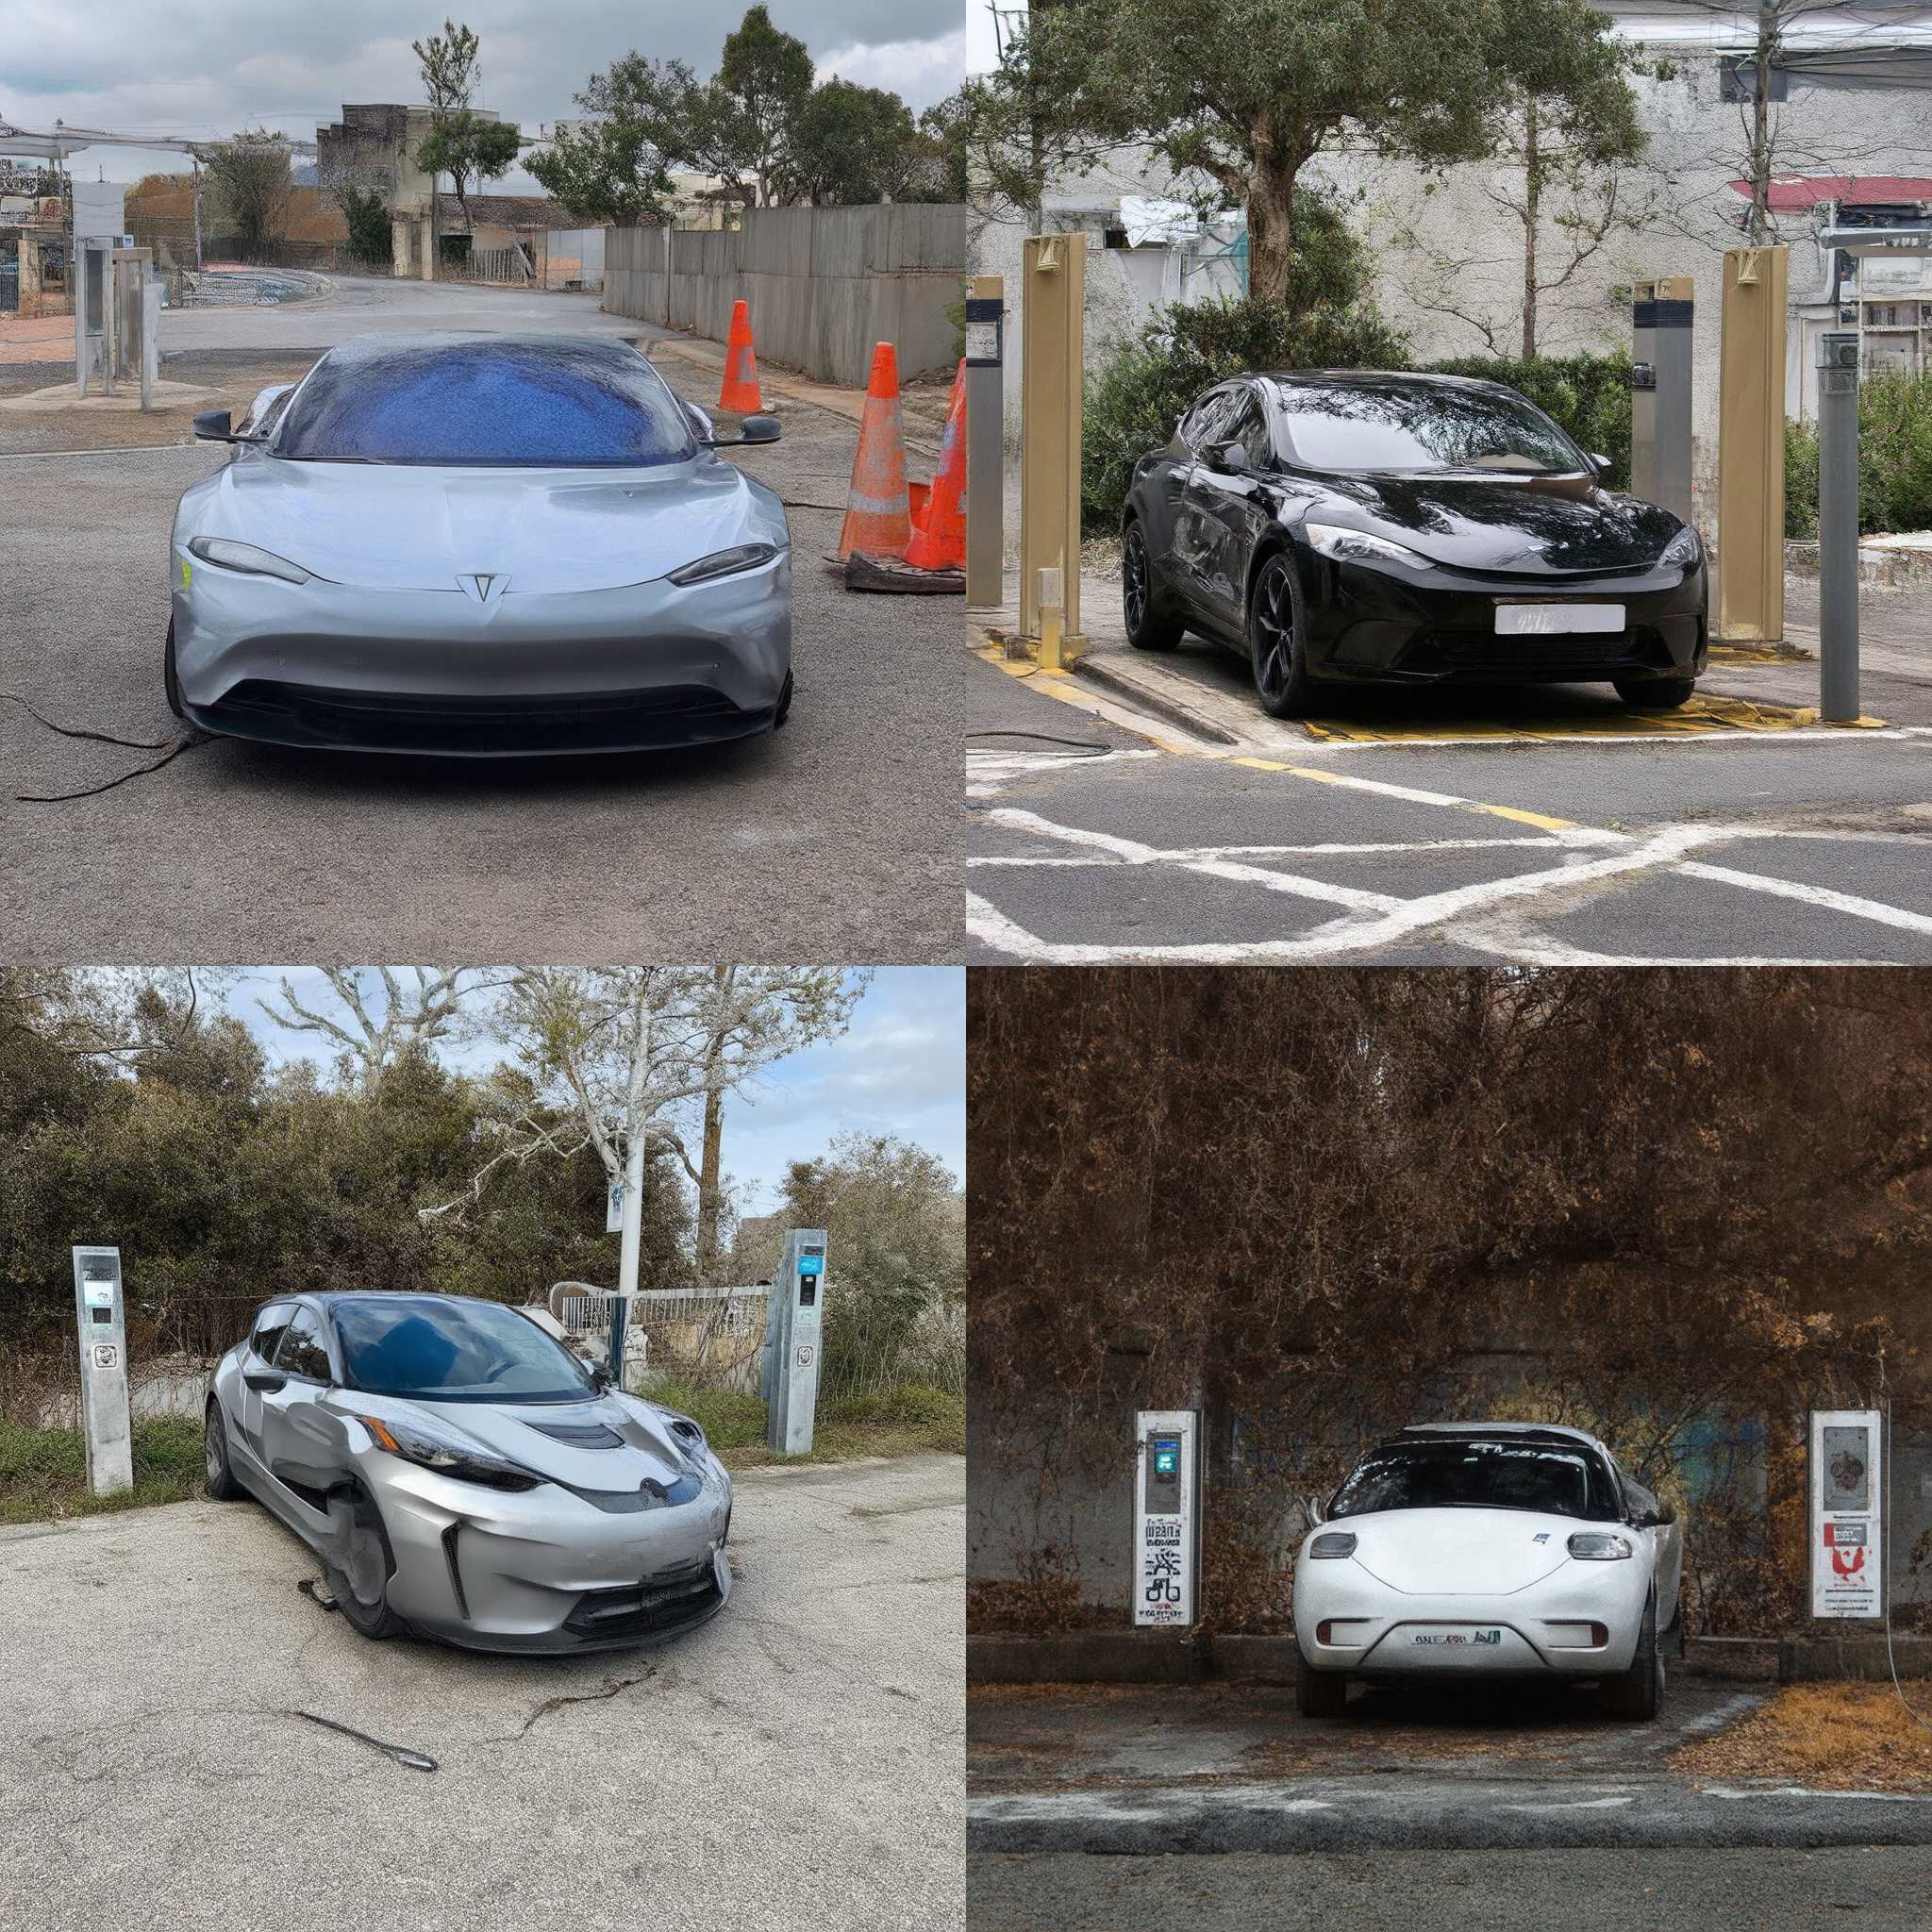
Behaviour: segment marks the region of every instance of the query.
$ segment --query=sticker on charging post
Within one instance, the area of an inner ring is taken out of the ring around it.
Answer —
[[[1810,1448],[1811,1552],[1812,1616],[1832,1619],[1875,1619],[1883,1615],[1881,1413],[1874,1411],[1813,1411]]]
[[[118,1366],[118,1351],[113,1343],[97,1343],[92,1346],[92,1367],[99,1370],[112,1370]]]

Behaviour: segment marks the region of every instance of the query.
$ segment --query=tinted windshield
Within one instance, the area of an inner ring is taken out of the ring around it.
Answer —
[[[526,1318],[507,1307],[431,1296],[377,1297],[337,1304],[332,1312],[344,1355],[348,1385],[365,1392],[439,1400],[582,1400],[591,1391],[590,1378],[569,1351]]]
[[[1523,475],[1580,472],[1588,468],[1583,456],[1554,422],[1522,397],[1445,385],[1391,384],[1385,387],[1296,383],[1281,388],[1281,419],[1296,461],[1307,467],[1334,471],[1387,471],[1409,473],[1472,469]]]
[[[1622,1514],[1609,1474],[1600,1458],[1586,1449],[1501,1438],[1490,1440],[1418,1440],[1382,1445],[1364,1457],[1338,1491],[1330,1514],[1337,1517],[1404,1508],[1473,1507],[1519,1509],[1592,1520],[1615,1520]]]
[[[316,365],[290,406],[274,446],[279,457],[308,460],[358,460],[403,464],[535,466],[653,466],[687,460],[697,452],[691,420],[645,359],[619,344],[429,340],[424,343],[331,353]]]

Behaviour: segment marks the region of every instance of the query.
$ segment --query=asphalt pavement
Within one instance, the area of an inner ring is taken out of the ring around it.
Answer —
[[[192,1503],[0,1531],[0,1672],[8,1715],[0,1765],[0,1923],[14,1932],[118,1932],[118,1928],[473,1928],[681,1926],[921,1928],[961,1925],[963,1458],[927,1456],[891,1462],[748,1471],[738,1478],[731,1602],[702,1629],[662,1646],[569,1660],[485,1657],[404,1640],[372,1644],[297,1590],[319,1568],[305,1547],[255,1503]],[[440,1769],[422,1773],[294,1714],[306,1710],[434,1757]]]
[[[821,561],[836,543],[858,430],[847,415],[774,394],[784,440],[735,455],[788,500],[795,547],[795,704],[783,730],[736,745],[657,755],[477,762],[276,749],[224,740],[204,740],[157,772],[133,777],[176,733],[160,691],[169,525],[178,492],[224,459],[209,445],[0,458],[0,686],[63,728],[135,741],[130,746],[60,735],[0,701],[1,923],[19,961],[502,957],[571,963],[673,958],[919,962],[958,958],[958,602],[847,593]],[[522,325],[525,305],[567,326],[641,325],[598,314],[590,299],[385,282],[317,304],[220,317],[236,352],[284,353],[271,338],[394,325],[399,309],[425,325]],[[665,360],[673,386],[708,404],[688,363]],[[65,804],[20,804],[12,794],[62,792],[113,787]]]
[[[1265,719],[1236,659],[1192,640],[1172,658],[1127,652],[1112,635],[1108,586],[1090,581],[1082,591],[1095,650],[1073,676],[1040,673],[979,643],[968,667],[968,959],[977,962],[1424,963],[1922,963],[1932,959],[1932,592],[1871,592],[1865,602],[1867,727],[1831,728],[1815,721],[1817,664],[1802,651],[1815,615],[1815,587],[1791,586],[1792,651],[1758,663],[1732,658],[1713,668],[1689,711],[1659,720],[1634,716],[1605,688],[1350,695],[1307,724]]]
[[[1828,1851],[1693,1849],[1628,1851],[1575,1849],[1518,1853],[1378,1850],[1373,1854],[1130,1857],[974,1855],[968,1861],[967,1891],[974,1932],[1253,1932],[1253,1927],[1359,1928],[1365,1932],[1540,1932],[1558,1924],[1567,1932],[1813,1932],[1826,1924],[1856,1926],[1862,1932],[1921,1932],[1925,1923],[1926,1855],[1919,1848],[1858,1847]]]

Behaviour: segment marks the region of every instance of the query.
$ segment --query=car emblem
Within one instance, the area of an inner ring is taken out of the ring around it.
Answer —
[[[488,604],[500,597],[507,585],[507,575],[499,574],[480,574],[460,576],[458,580],[467,594],[478,604]]]
[[[1549,1540],[1549,1532],[1535,1533],[1533,1541],[1538,1543],[1546,1543]]]

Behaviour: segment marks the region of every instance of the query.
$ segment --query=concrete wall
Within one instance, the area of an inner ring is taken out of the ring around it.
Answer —
[[[959,205],[911,205],[749,210],[738,230],[610,228],[606,235],[605,310],[724,341],[735,299],[747,300],[758,353],[825,381],[858,387],[866,381],[874,343],[889,340],[896,345],[902,377],[952,367],[955,360],[955,326],[945,310],[960,302],[965,258],[965,208]]]

